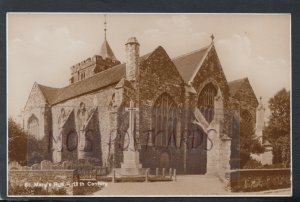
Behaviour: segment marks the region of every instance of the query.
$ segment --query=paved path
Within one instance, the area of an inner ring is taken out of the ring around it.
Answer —
[[[95,192],[94,195],[103,196],[133,196],[146,195],[150,196],[155,195],[191,196],[196,195],[203,195],[218,196],[231,195],[235,196],[242,195],[248,195],[253,196],[258,195],[262,196],[273,195],[290,195],[291,191],[290,189],[274,190],[258,192],[242,193],[232,193],[225,190],[223,184],[217,177],[205,175],[179,175],[176,182],[150,182],[134,183],[130,182],[126,183],[107,183],[107,187],[102,190]]]
[[[124,183],[108,183],[106,187],[102,190],[96,192],[95,195],[202,195],[200,194],[207,195],[227,194],[223,187],[223,185],[218,178],[210,176],[202,175],[185,175],[183,176],[177,176],[177,181],[167,182],[156,182],[130,183],[132,182]]]

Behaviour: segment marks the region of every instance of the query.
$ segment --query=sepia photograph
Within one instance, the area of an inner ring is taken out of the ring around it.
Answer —
[[[181,197],[222,196],[292,196],[291,100],[291,14],[225,13],[83,13],[7,13],[7,195],[15,197],[56,197],[69,196],[108,197],[124,196],[128,197],[143,196]]]

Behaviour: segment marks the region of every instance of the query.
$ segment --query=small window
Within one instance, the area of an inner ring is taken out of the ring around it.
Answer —
[[[80,75],[80,80],[86,79],[85,78],[85,72],[82,72]]]

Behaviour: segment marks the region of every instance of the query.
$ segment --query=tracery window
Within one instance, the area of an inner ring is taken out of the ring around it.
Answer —
[[[28,131],[29,135],[33,136],[34,137],[39,138],[39,125],[38,120],[35,115],[32,115],[28,120]]]
[[[209,124],[213,119],[214,117],[214,99],[217,93],[217,89],[215,87],[212,83],[208,83],[202,90],[199,95],[198,102],[198,107],[203,115]]]
[[[170,145],[172,141],[176,141],[176,136],[175,134],[178,129],[177,128],[177,108],[175,103],[171,97],[166,93],[161,94],[156,101],[152,110],[152,123],[154,131],[153,140],[156,145],[161,146],[165,146]]]

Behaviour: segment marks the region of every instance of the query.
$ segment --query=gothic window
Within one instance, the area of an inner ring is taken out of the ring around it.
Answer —
[[[215,87],[212,83],[209,83],[203,88],[199,95],[198,102],[198,107],[201,112],[209,124],[213,119],[214,117],[214,99],[217,93],[217,89]]]
[[[173,100],[167,93],[163,93],[163,94],[159,96],[154,105],[152,113],[152,125],[154,130],[154,134],[153,139],[155,140],[155,144],[161,146],[167,146],[171,136],[175,137],[174,136],[174,128],[176,128],[177,119],[176,106],[175,102]]]
[[[28,123],[28,131],[29,135],[30,135],[36,138],[39,138],[39,125],[38,120],[35,115],[33,115],[29,118]]]

